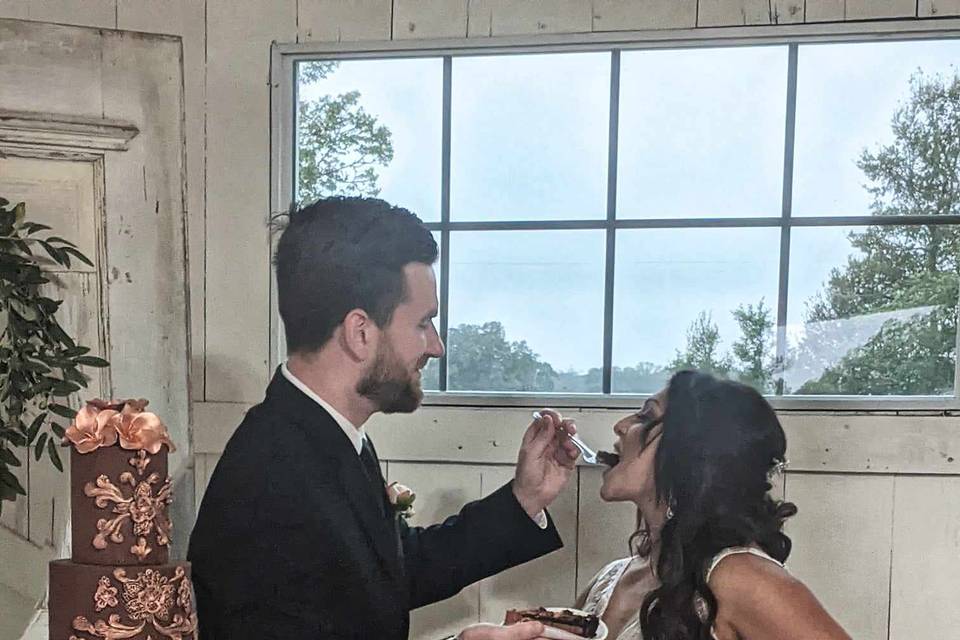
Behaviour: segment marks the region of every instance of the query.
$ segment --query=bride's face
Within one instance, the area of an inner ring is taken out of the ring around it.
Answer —
[[[654,462],[662,429],[662,419],[666,404],[666,390],[664,389],[648,399],[641,410],[620,420],[614,425],[613,430],[617,438],[614,447],[620,457],[619,464],[604,471],[600,494],[602,499],[609,502],[616,501],[640,502],[651,498],[655,495]]]

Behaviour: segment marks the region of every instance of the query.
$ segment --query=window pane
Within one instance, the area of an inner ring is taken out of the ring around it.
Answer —
[[[692,367],[744,381],[766,392],[772,391],[779,259],[779,229],[678,229],[621,231],[617,234],[613,350],[613,392],[649,394],[661,388],[673,370]]]
[[[602,231],[560,231],[538,232],[493,231],[451,233],[450,328],[448,342],[449,364],[449,389],[482,391],[599,392],[602,343],[605,235]]]
[[[442,75],[442,59],[436,58],[307,62],[298,64],[297,165],[297,199],[307,202],[328,195],[353,195],[376,196],[413,211],[425,221],[440,221]]]
[[[578,219],[605,217],[606,204],[606,168],[609,110],[609,53],[582,53],[574,54],[524,55],[455,58],[452,69],[451,218],[455,220]]]
[[[786,96],[787,52],[786,46],[687,50],[637,51],[622,53],[620,92],[617,207],[619,218],[779,216],[782,208],[782,183]]]
[[[960,40],[808,45],[799,46],[793,215],[804,216],[865,215],[878,212],[903,214],[938,213],[931,201],[915,204],[911,197],[921,184],[925,187],[954,160],[940,151],[951,144],[956,158],[956,87],[952,99],[942,85],[955,82],[956,65],[960,58]],[[901,132],[895,135],[893,127],[900,107],[918,107],[915,118],[906,111]],[[868,190],[871,186],[894,187],[892,191],[874,198]]]
[[[804,394],[896,395],[952,395],[954,388],[960,244],[960,228],[945,226],[874,226],[862,227],[799,228],[792,231],[788,318],[789,349],[785,377],[785,392]]]

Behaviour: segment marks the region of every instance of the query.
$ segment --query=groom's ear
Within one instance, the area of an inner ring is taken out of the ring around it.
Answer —
[[[376,355],[380,334],[380,329],[369,315],[362,309],[356,308],[347,313],[339,329],[341,345],[348,354],[358,362],[363,362]]]

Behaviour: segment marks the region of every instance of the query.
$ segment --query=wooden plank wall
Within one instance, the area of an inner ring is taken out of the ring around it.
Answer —
[[[248,405],[259,400],[268,377],[269,283],[268,215],[269,117],[268,71],[270,42],[317,42],[433,38],[483,38],[495,36],[778,25],[960,16],[959,0],[416,0],[0,0],[0,17],[172,34],[182,38],[190,272],[194,464],[199,497],[226,438]],[[960,623],[954,577],[960,568],[960,484],[956,419],[901,416],[785,417],[795,466],[778,490],[799,503],[802,512],[789,526],[797,547],[791,566],[859,638],[941,638]],[[475,618],[497,619],[505,606],[526,597],[535,602],[568,600],[605,561],[622,553],[634,519],[630,508],[597,502],[598,472],[584,468],[554,510],[570,546],[561,554],[479,586],[415,616],[415,630],[424,639]],[[524,422],[525,411],[425,409],[418,416],[375,427],[390,477],[405,480],[419,489],[421,519],[437,517],[508,477],[515,442],[503,435],[494,456],[473,427]],[[94,113],[104,108],[99,81],[65,83],[88,88],[68,95],[71,102],[87,101]],[[599,442],[612,415],[597,411],[582,415],[587,435]],[[458,426],[452,450],[429,422]],[[387,429],[419,434],[420,438],[389,438]],[[424,445],[420,453],[410,452],[412,440]]]

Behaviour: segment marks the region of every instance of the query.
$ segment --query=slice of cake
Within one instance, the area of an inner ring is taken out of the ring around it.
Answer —
[[[585,638],[592,638],[596,635],[599,624],[599,619],[596,615],[579,613],[568,609],[553,611],[540,607],[536,609],[511,609],[506,612],[505,624],[512,624],[529,620],[539,621],[545,625],[566,631]]]

